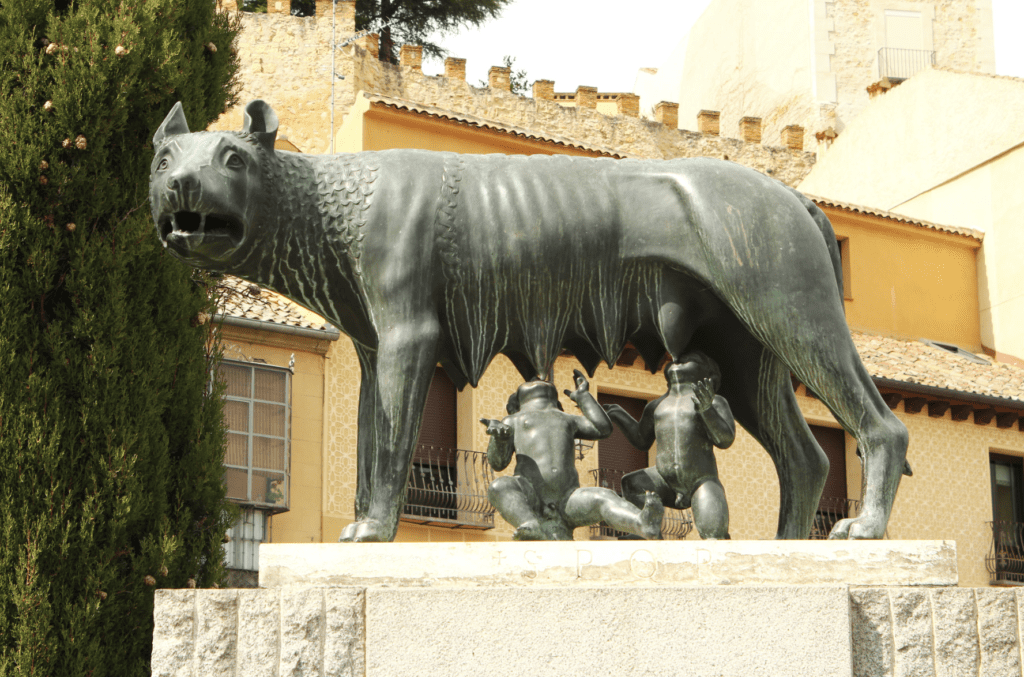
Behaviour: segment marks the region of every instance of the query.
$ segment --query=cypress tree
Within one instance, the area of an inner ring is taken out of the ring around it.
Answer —
[[[219,393],[209,383],[216,350],[211,341],[209,280],[164,253],[155,236],[147,200],[152,133],[178,99],[198,129],[235,102],[237,58],[232,47],[237,21],[216,13],[210,0],[0,0],[0,676],[149,675],[154,589],[160,587],[213,586],[223,576],[221,542],[228,523],[222,476],[224,434]]]

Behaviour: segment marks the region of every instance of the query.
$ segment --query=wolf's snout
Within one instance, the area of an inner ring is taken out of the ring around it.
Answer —
[[[178,204],[186,208],[198,203],[201,193],[201,181],[196,173],[189,171],[177,171],[170,176],[167,181],[167,188],[177,200]]]

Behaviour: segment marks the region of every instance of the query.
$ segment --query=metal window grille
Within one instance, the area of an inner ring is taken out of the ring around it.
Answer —
[[[228,498],[243,505],[261,508],[273,513],[289,510],[290,448],[290,371],[283,368],[225,360],[218,369],[218,378],[225,383],[224,413],[228,431],[224,464]]]
[[[259,543],[269,542],[268,515],[264,511],[250,508],[243,510],[239,520],[228,531],[229,541],[223,544],[225,556],[225,566],[231,569],[254,571],[259,571]]]
[[[998,521],[986,522],[992,528],[992,539],[989,551],[986,557],[986,568],[990,575],[990,582],[994,584],[1024,584],[1024,524],[1018,522]]]

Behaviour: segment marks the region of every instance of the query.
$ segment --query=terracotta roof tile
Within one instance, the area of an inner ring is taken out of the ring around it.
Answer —
[[[827,198],[807,194],[805,195],[819,206],[826,206],[841,209],[852,212],[873,215],[896,221],[929,229],[956,234],[972,238],[980,242],[983,241],[984,236],[983,232],[968,228],[938,224],[932,222],[916,219],[892,212],[853,204]]]
[[[373,103],[383,105],[398,110],[405,110],[458,123],[466,126],[490,129],[529,139],[552,143],[563,146],[599,153],[608,157],[619,158],[632,157],[627,154],[553,135],[539,133],[499,122],[429,106],[378,94],[365,93],[364,95]]]
[[[300,306],[283,296],[272,291],[233,276],[224,276],[220,281],[218,286],[222,294],[219,311],[227,316],[263,321],[277,324],[325,331],[329,331],[329,327],[324,318]]]
[[[1006,398],[1024,402],[1024,368],[1002,363],[986,358],[989,364],[978,364],[950,351],[918,341],[888,338],[854,331],[852,335],[859,353],[870,374],[874,377],[992,397]]]

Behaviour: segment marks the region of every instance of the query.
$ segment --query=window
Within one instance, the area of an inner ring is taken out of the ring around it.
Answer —
[[[885,10],[885,47],[897,49],[920,50],[924,49],[921,11],[890,10]]]
[[[226,384],[224,410],[228,431],[227,448],[224,461],[228,498],[243,505],[260,508],[273,513],[288,510],[290,398],[290,370],[265,365],[226,361],[219,366],[218,377]]]
[[[228,530],[228,542],[223,544],[225,555],[225,564],[227,568],[248,571],[259,571],[259,543],[268,542],[268,520],[267,513],[261,510],[249,508],[242,510],[241,518]]]
[[[621,495],[621,477],[631,472],[649,467],[648,452],[635,449],[616,425],[612,434],[598,442],[598,465],[599,469],[598,486],[609,488]],[[634,419],[639,420],[647,404],[646,400],[607,394],[599,392],[597,400],[602,405],[617,404],[623,407]]]
[[[852,278],[850,254],[850,241],[848,237],[841,237],[836,239],[840,254],[843,285],[843,296],[845,300],[853,300],[852,285]]]
[[[993,520],[1000,522],[1024,522],[1022,492],[1022,460],[1018,458],[991,453],[990,458],[991,484],[993,509]]]
[[[453,383],[441,367],[437,367],[431,381],[407,486],[406,499],[402,520],[410,523],[451,528],[489,529],[494,527],[494,509],[487,499],[487,488],[494,477],[484,453],[457,449],[457,392]]]
[[[1024,583],[1024,519],[1024,484],[1022,480],[1024,465],[1021,458],[996,454],[990,454],[990,465],[993,520],[992,524],[993,534],[992,543],[986,563],[992,582]]]
[[[413,463],[408,486],[405,513],[412,516],[453,520],[457,518],[455,497],[458,484],[457,465],[454,458],[457,445],[456,418],[456,390],[453,383],[441,367],[436,367],[430,386],[422,420],[420,432],[414,452]]]
[[[845,432],[841,429],[810,425],[811,432],[828,458],[830,465],[825,486],[823,490],[815,520],[811,533],[811,539],[826,539],[833,526],[840,520],[851,515],[855,502],[848,500],[845,449]]]
[[[925,29],[926,25],[930,27],[930,22],[925,19],[920,11],[888,10],[884,11],[884,46],[879,52],[879,76],[894,81],[901,81],[928,67],[935,66],[935,53],[929,47]]]

